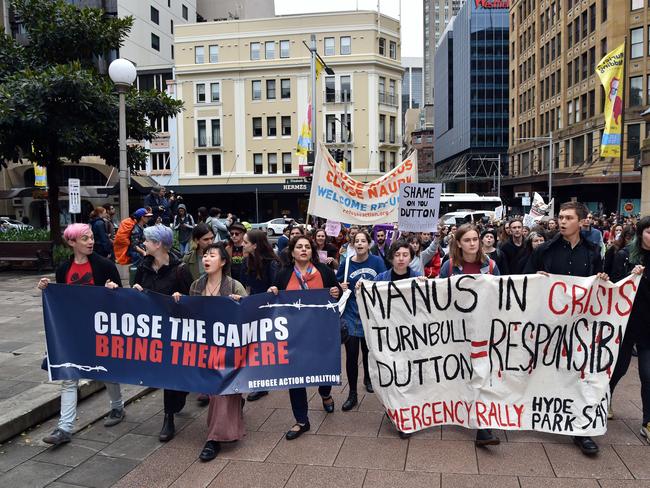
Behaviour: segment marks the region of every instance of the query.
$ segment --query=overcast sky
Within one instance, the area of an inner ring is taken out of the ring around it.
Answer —
[[[383,14],[399,19],[399,10],[400,0],[343,0],[310,0],[306,1],[288,0],[275,0],[275,10],[278,15],[287,14],[321,12],[330,11],[353,10],[376,10],[379,2]],[[401,0],[402,40],[402,56],[413,57],[417,56],[421,57],[423,47],[422,0]]]

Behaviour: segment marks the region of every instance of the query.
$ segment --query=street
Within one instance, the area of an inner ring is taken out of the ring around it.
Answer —
[[[638,373],[635,362],[617,390],[614,402],[615,419],[608,422],[608,433],[598,440],[602,451],[593,459],[582,455],[569,437],[529,432],[498,432],[502,444],[488,449],[474,447],[474,432],[455,427],[431,428],[402,441],[387,419],[377,398],[359,385],[359,405],[349,412],[340,412],[340,406],[347,396],[347,382],[333,389],[336,413],[324,414],[315,389],[309,389],[311,431],[295,441],[285,441],[284,434],[293,423],[287,392],[276,391],[254,403],[248,401],[244,408],[247,433],[243,442],[222,445],[218,458],[206,464],[197,459],[205,440],[207,408],[199,407],[192,394],[183,412],[177,416],[178,435],[166,445],[157,441],[163,417],[161,391],[135,391],[136,387],[122,386],[126,397],[134,400],[126,406],[126,420],[112,428],[105,428],[100,417],[108,411],[107,392],[101,391],[80,402],[77,424],[80,428],[69,445],[47,447],[40,439],[55,427],[59,411],[53,411],[50,418],[5,442],[0,449],[0,486],[31,487],[218,487],[235,486],[258,487],[479,487],[594,487],[609,488],[650,486],[650,446],[638,433],[641,417]],[[37,273],[2,272],[0,283],[0,328],[2,335],[0,358],[0,405],[4,414],[18,398],[25,402],[43,387],[58,391],[58,385],[48,384],[45,373],[38,367],[45,347],[39,293],[34,287]]]

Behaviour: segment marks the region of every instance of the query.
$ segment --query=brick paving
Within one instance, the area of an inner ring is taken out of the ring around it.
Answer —
[[[310,408],[311,431],[293,442],[286,441],[283,434],[293,423],[287,392],[274,392],[258,401],[245,405],[246,437],[242,442],[223,445],[218,458],[207,464],[197,460],[205,439],[207,408],[200,408],[192,395],[184,411],[177,416],[178,436],[167,444],[158,443],[157,437],[162,421],[162,394],[156,390],[126,407],[127,419],[115,427],[105,428],[100,421],[81,429],[70,444],[55,448],[46,446],[39,440],[56,425],[55,417],[0,446],[0,487],[7,487],[238,487],[369,487],[414,488],[418,487],[620,488],[650,487],[650,446],[638,433],[641,416],[638,372],[634,361],[628,374],[620,384],[614,400],[615,419],[609,422],[608,433],[598,440],[602,451],[594,459],[583,456],[567,437],[531,432],[497,432],[503,441],[500,446],[484,449],[474,447],[472,432],[456,427],[432,428],[402,441],[385,416],[375,395],[360,392],[359,405],[350,412],[340,412],[340,406],[347,394],[347,383],[333,389],[337,408],[335,414],[324,414],[315,389],[311,389]],[[33,359],[5,371],[3,365],[16,356],[10,352],[0,364],[0,381],[18,382],[40,378],[32,375]],[[33,318],[24,341],[1,335],[0,345],[9,350],[23,342],[37,355],[42,334],[33,327],[37,319]],[[80,403],[80,418],[106,406],[106,392],[100,392]],[[15,307],[9,311],[4,305],[0,317],[0,330],[4,334],[7,327],[15,331],[23,319],[3,321],[2,317],[18,316]],[[32,309],[27,314],[37,315],[35,296],[30,295],[23,307]],[[16,385],[0,382],[0,391],[7,391]],[[9,287],[5,283],[0,288],[0,304]]]

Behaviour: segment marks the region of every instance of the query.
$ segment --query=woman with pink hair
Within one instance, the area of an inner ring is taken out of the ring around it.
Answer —
[[[56,269],[55,275],[57,284],[105,286],[114,287],[121,286],[121,281],[118,270],[113,262],[93,252],[94,242],[93,232],[88,224],[71,224],[65,230],[63,236],[66,242],[72,249],[73,255]],[[70,442],[76,414],[78,380],[65,380],[62,382],[60,419],[54,431],[43,439],[44,443],[56,445]],[[103,425],[109,427],[118,424],[125,418],[124,407],[119,383],[105,383],[110,399],[110,412]],[[49,284],[49,279],[43,276],[38,283],[38,288],[44,290]]]

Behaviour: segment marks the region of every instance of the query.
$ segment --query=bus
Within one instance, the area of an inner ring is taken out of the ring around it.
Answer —
[[[447,213],[465,210],[481,210],[494,212],[495,208],[502,205],[501,197],[493,196],[481,196],[475,193],[442,193],[441,198],[439,215],[443,215]]]

